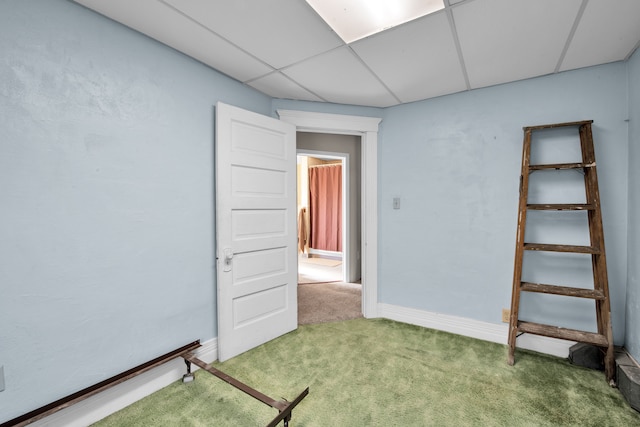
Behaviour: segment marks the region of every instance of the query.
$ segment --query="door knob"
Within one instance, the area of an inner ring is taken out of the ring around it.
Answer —
[[[232,270],[231,269],[233,256],[233,251],[229,248],[225,248],[223,252],[224,252],[224,266],[223,271],[227,272]]]

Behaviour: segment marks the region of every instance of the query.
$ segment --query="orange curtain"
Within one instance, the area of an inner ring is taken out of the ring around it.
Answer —
[[[314,166],[309,168],[309,184],[310,198],[309,202],[310,218],[310,230],[309,247],[316,249],[341,252],[342,248],[342,165],[337,164]]]

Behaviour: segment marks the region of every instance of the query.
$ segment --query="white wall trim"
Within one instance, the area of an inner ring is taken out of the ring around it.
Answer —
[[[508,325],[490,323],[467,318],[431,312],[388,304],[380,303],[378,310],[380,317],[424,327],[506,345],[508,336]],[[524,334],[517,339],[517,347],[564,358],[568,357],[569,349],[575,342],[528,334]]]
[[[377,271],[378,249],[378,198],[377,189],[378,177],[377,173],[378,129],[381,118],[353,116],[277,109],[277,113],[281,120],[295,125],[297,131],[324,133],[334,133],[356,135],[361,136],[361,167],[362,181],[361,194],[362,276],[362,311],[365,318],[378,318],[378,276]]]
[[[324,113],[310,112],[291,110],[284,110],[278,109],[277,112],[280,120],[294,124],[298,127],[310,132],[326,132],[330,130],[334,133],[338,132],[342,133],[351,134],[355,131],[362,132],[378,132],[378,126],[382,119],[373,117],[357,116]]]
[[[33,426],[62,427],[83,427],[94,423],[181,379],[186,372],[186,366],[182,358],[177,358],[164,364],[73,405],[29,425]],[[217,360],[217,339],[214,338],[203,343],[201,347],[196,350],[196,355],[202,360],[208,363]],[[197,367],[192,364],[192,371],[197,371]]]

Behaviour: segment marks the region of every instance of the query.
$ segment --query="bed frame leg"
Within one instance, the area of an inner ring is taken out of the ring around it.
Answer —
[[[184,359],[187,369],[187,373],[183,376],[182,381],[183,383],[187,383],[192,382],[195,378],[192,372],[191,371],[191,363],[188,359]]]

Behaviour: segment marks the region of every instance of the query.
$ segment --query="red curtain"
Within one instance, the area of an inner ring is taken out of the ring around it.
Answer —
[[[309,168],[309,183],[310,199],[309,203],[310,217],[310,232],[309,247],[316,249],[341,252],[342,248],[342,164],[332,164],[330,165],[314,166]]]

